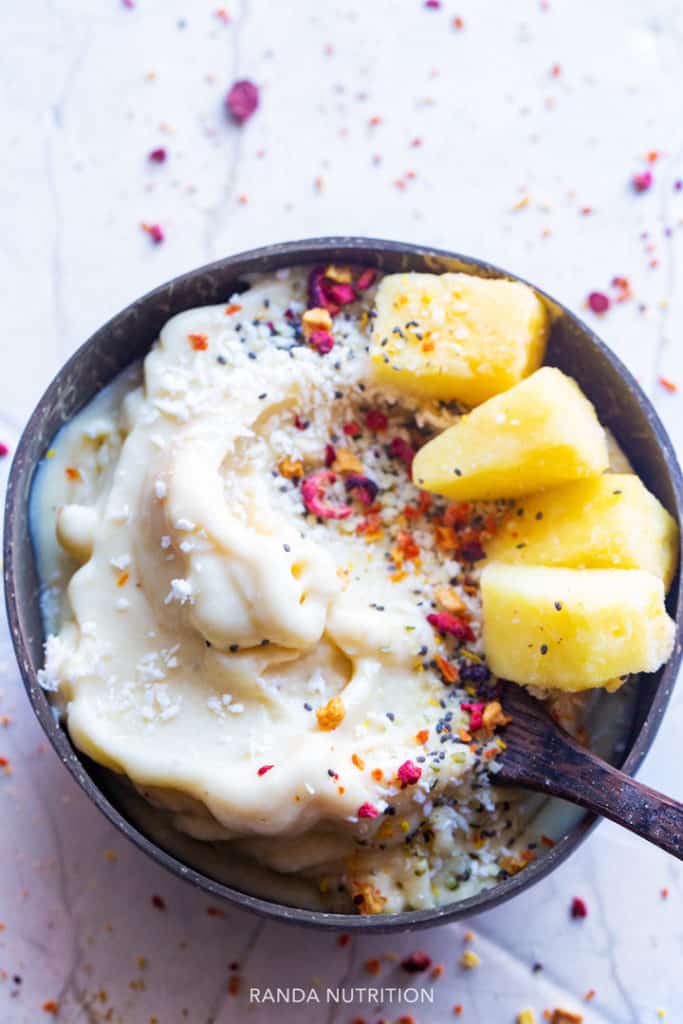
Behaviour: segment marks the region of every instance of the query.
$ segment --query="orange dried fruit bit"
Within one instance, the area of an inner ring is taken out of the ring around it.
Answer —
[[[302,477],[304,472],[303,462],[300,460],[293,460],[287,455],[278,465],[278,470],[280,474],[287,479],[296,479]]]
[[[74,467],[69,466],[65,468],[65,474],[69,480],[74,481],[80,481],[82,478],[80,471]]]
[[[461,615],[468,612],[465,603],[458,593],[452,587],[438,589],[435,595],[437,601],[444,610],[451,613]]]
[[[324,274],[325,278],[334,282],[347,284],[352,282],[353,277],[351,268],[347,266],[339,266],[331,264],[325,269]]]
[[[208,336],[204,334],[194,333],[192,334],[188,334],[188,340],[191,346],[194,351],[204,351],[208,349]]]
[[[346,713],[342,699],[338,695],[333,697],[322,707],[317,709],[316,714],[319,727],[322,731],[333,731],[340,725],[344,718]]]
[[[302,316],[301,323],[304,336],[307,340],[315,331],[323,331],[330,332],[333,326],[333,322],[330,313],[327,309],[320,307],[315,307],[305,311]]]
[[[458,681],[459,677],[459,672],[456,666],[447,661],[439,655],[435,655],[435,661],[445,682],[450,684]]]
[[[129,579],[129,574],[126,570],[119,575],[117,582],[117,587],[123,587]]]
[[[235,303],[231,303],[226,307],[225,311],[225,315],[232,315],[242,310],[242,305]]]
[[[482,723],[487,732],[491,733],[498,727],[502,727],[508,724],[512,720],[511,717],[505,714],[499,701],[495,700],[487,703],[482,715]]]
[[[380,783],[383,779],[383,773],[382,769],[377,768],[372,770],[371,775],[374,781]]]
[[[351,758],[353,765],[358,769],[362,771],[365,767],[365,763],[358,755],[354,753]]]
[[[353,901],[356,911],[363,914],[376,914],[381,913],[386,903],[386,899],[379,890],[372,886],[371,882],[357,882],[352,882]]]
[[[421,744],[425,744],[428,740],[429,736],[429,729],[422,729],[416,734],[416,738],[417,742]]]
[[[583,1020],[583,1016],[563,1009],[554,1009],[550,1020],[550,1024],[582,1024]]]
[[[344,447],[336,448],[336,455],[332,466],[333,470],[341,474],[348,473],[362,473],[364,469],[363,464],[359,458],[349,449]]]

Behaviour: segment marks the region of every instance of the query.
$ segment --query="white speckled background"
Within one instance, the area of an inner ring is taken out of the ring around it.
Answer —
[[[675,0],[446,0],[434,11],[418,0],[230,0],[222,17],[216,0],[136,0],[132,10],[119,0],[7,0],[0,6],[2,155],[0,275],[3,310],[0,439],[12,447],[23,422],[59,364],[91,331],[130,300],[182,270],[255,245],[309,235],[347,233],[391,237],[451,248],[489,259],[528,277],[579,311],[589,290],[609,291],[614,275],[628,276],[634,296],[592,321],[652,395],[676,443],[683,443],[682,398],[659,383],[660,376],[683,385],[683,282],[681,264],[683,197],[674,184],[683,174],[683,9]],[[0,777],[0,1018],[1,1024],[38,1024],[55,1018],[73,1024],[222,1024],[226,1022],[348,1024],[361,1017],[370,1024],[412,1013],[418,1024],[513,1024],[518,1010],[562,1007],[583,1014],[585,1024],[683,1022],[683,925],[680,865],[606,823],[562,869],[514,902],[470,923],[481,966],[467,973],[458,966],[466,927],[454,926],[410,936],[355,940],[341,948],[334,937],[284,928],[231,912],[211,916],[207,899],[157,868],[115,833],[68,778],[33,722],[4,631],[0,655],[0,756],[10,759],[11,774]],[[247,1004],[249,986],[404,985],[414,981],[385,959],[380,980],[367,974],[365,960],[424,948],[446,971],[433,985],[434,1005],[260,1006]],[[678,691],[641,778],[683,800],[680,748],[683,697]],[[242,130],[229,125],[221,103],[232,80],[246,75],[261,85],[261,109]],[[651,190],[636,196],[628,184],[650,150],[658,153]],[[589,918],[571,922],[567,908],[575,894],[587,899]],[[160,222],[167,239],[154,247],[139,222]],[[150,165],[146,154],[160,144],[169,150],[165,165]],[[231,962],[239,962],[240,994],[228,992]],[[162,896],[166,910],[153,907],[152,894]]]

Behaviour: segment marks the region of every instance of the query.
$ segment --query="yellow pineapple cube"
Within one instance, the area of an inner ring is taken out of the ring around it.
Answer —
[[[484,647],[491,670],[500,677],[525,685],[553,688],[573,692],[602,686],[608,682],[613,689],[614,677],[642,671],[653,672],[667,660],[673,648],[675,626],[665,610],[663,582],[658,577],[638,569],[576,569],[491,563],[484,568],[481,578]]]
[[[660,577],[668,588],[673,577],[678,555],[678,529],[675,520],[634,474],[607,474],[590,479],[569,483],[547,492],[520,499],[485,550],[490,560],[518,564],[594,568],[641,569]]]
[[[523,283],[499,279],[487,279],[461,273],[430,274],[406,273],[385,276],[377,289],[371,356],[374,372],[381,381],[399,389],[422,396],[448,400],[455,399],[472,407],[512,386],[541,366],[549,330],[549,318],[545,306],[532,289]]]
[[[413,481],[420,487],[451,498],[465,500],[511,498],[547,489],[577,479],[599,475],[609,467],[605,432],[598,421],[594,408],[573,380],[556,368],[543,367],[508,391],[485,402],[421,448],[413,461]]]

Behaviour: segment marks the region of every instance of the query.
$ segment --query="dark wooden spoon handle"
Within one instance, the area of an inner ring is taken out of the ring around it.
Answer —
[[[544,714],[530,708],[528,713],[516,700],[512,722],[505,731],[510,733],[507,749],[501,759],[500,781],[516,784],[548,795],[562,798],[603,816],[641,836],[683,861],[683,805],[635,780],[588,751]]]

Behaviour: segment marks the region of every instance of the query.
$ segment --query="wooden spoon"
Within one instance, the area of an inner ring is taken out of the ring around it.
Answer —
[[[586,749],[554,722],[542,702],[534,699],[520,686],[507,684],[502,701],[506,712],[513,719],[504,729],[502,735],[507,746],[502,756],[497,759],[500,770],[495,776],[495,782],[514,784],[551,796],[559,797],[609,819],[639,835],[683,861],[683,805],[635,780],[610,765]]]

